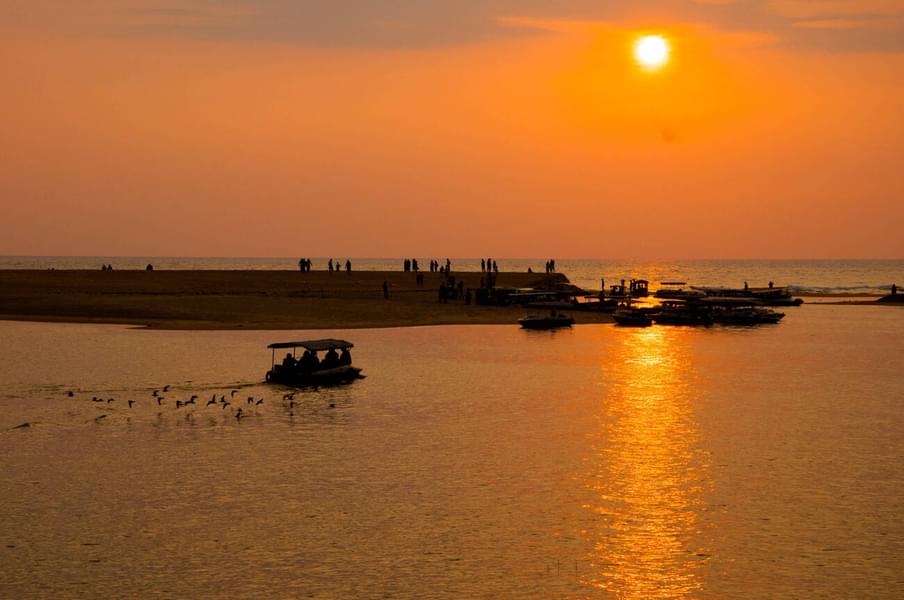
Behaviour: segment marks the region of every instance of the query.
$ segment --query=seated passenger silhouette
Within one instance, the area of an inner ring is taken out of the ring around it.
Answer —
[[[351,359],[350,352],[348,348],[343,348],[338,360],[339,365],[351,365]]]

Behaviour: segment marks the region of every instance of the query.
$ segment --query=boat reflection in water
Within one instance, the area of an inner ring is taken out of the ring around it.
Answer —
[[[589,475],[592,501],[587,507],[598,514],[593,531],[586,531],[592,544],[592,572],[582,583],[608,591],[619,599],[698,597],[704,586],[702,571],[710,552],[705,546],[704,495],[709,487],[709,469],[694,419],[695,404],[700,397],[689,339],[695,332],[685,328],[652,328],[639,330],[622,330],[621,344],[605,362],[607,393],[601,404],[600,424]]]

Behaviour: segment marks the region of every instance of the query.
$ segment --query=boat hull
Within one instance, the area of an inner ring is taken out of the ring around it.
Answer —
[[[294,387],[312,387],[345,384],[364,377],[360,368],[349,366],[342,366],[334,368],[316,371],[309,373],[303,373],[296,371],[283,371],[276,369],[268,371],[266,375],[266,382]]]
[[[613,318],[618,326],[645,327],[652,325],[652,319],[647,311],[635,310],[618,310],[613,313]]]
[[[524,329],[541,330],[558,329],[556,328],[571,327],[574,323],[574,319],[570,317],[546,318],[534,318],[528,317],[519,320],[519,324]]]

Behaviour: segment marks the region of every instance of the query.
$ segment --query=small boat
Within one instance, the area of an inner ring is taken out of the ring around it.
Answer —
[[[548,315],[528,315],[518,320],[521,327],[527,329],[546,330],[572,326],[575,320],[569,315],[553,311]]]
[[[753,325],[778,323],[786,314],[762,306],[762,301],[753,298],[721,297],[705,298],[701,303],[707,306],[711,318],[714,323],[724,325]]]
[[[712,320],[710,311],[695,301],[669,300],[665,300],[660,306],[657,312],[651,316],[657,325],[712,325]]]
[[[750,307],[748,308],[735,308],[723,310],[713,310],[711,314],[713,322],[722,325],[748,325],[771,324],[778,323],[786,314],[761,307]]]
[[[728,297],[732,298],[745,297],[751,297],[760,301],[761,304],[768,306],[800,306],[804,301],[800,298],[793,298],[789,287],[767,287],[753,288],[749,287],[741,288],[713,287],[692,286],[693,290],[703,293],[707,297],[712,297],[721,298]]]
[[[331,385],[347,383],[365,377],[361,373],[361,369],[351,365],[351,356],[349,351],[354,345],[344,340],[330,339],[271,343],[268,347],[272,352],[271,368],[266,374],[266,382],[296,387]],[[281,363],[277,363],[275,355],[277,349],[290,349]],[[300,358],[296,358],[297,348],[302,348],[306,351]],[[317,357],[317,352],[327,352],[322,361]],[[335,351],[341,351],[341,355]]]
[[[641,308],[624,307],[618,309],[613,312],[613,318],[617,325],[624,326],[644,327],[652,325],[652,320],[649,309]]]

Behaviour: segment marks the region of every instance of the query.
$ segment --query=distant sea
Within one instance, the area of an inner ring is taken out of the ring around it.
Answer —
[[[747,281],[751,287],[766,286],[770,280],[777,286],[789,286],[798,294],[850,296],[887,294],[892,284],[904,285],[904,260],[708,260],[644,261],[593,259],[558,259],[555,270],[565,274],[574,284],[590,289],[599,289],[602,278],[608,286],[622,279],[641,278],[651,281],[651,289],[657,289],[663,281],[682,281],[692,285],[740,287]],[[144,269],[149,262],[157,269],[200,270],[297,270],[298,257],[134,257],[108,256],[1,256],[0,269],[98,269],[104,264],[112,264],[115,269]],[[543,272],[546,258],[494,258],[502,271],[528,271]],[[402,258],[352,258],[353,270],[402,270]],[[480,258],[451,258],[453,271],[480,271]],[[327,269],[328,258],[312,257],[314,270]],[[431,257],[417,257],[422,269],[426,268]],[[444,263],[447,257],[432,257]],[[343,264],[348,257],[336,256]]]

